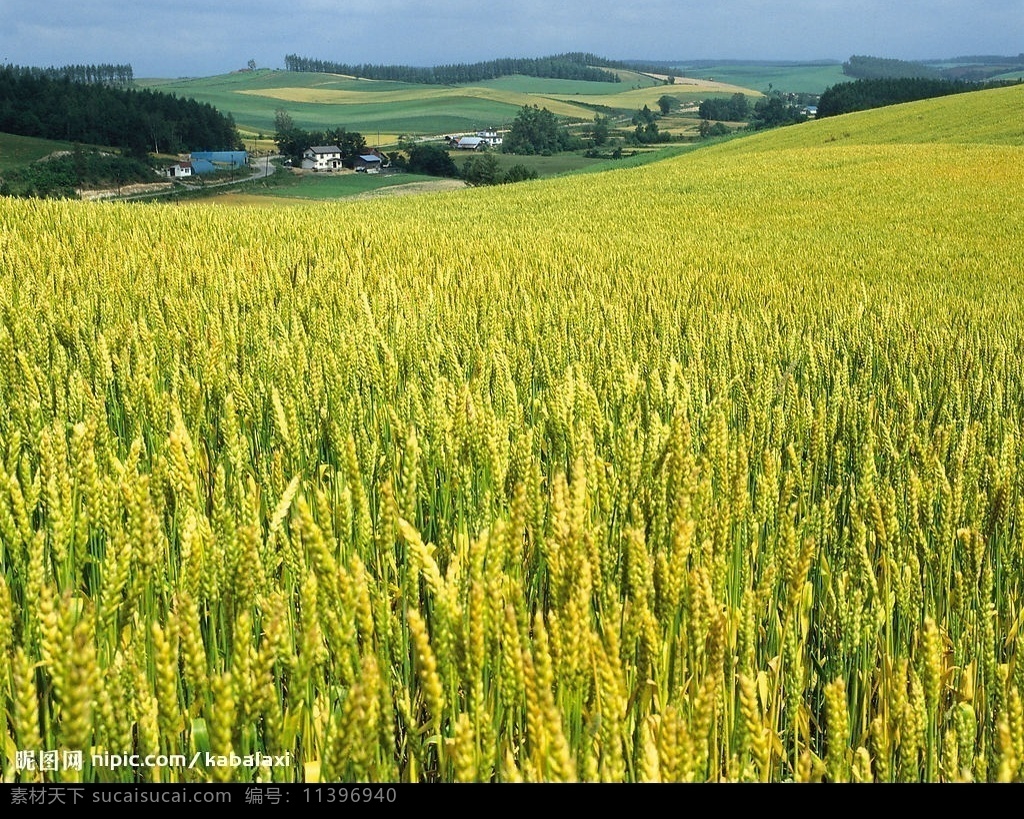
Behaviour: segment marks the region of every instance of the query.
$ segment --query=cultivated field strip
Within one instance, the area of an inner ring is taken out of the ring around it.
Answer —
[[[723,780],[943,781],[1020,779],[1024,757],[1024,589],[1024,301],[1024,148],[1010,139],[965,144],[978,111],[1019,131],[1020,88],[874,112],[876,127],[898,129],[924,109],[922,135],[945,129],[952,138],[884,145],[825,138],[842,122],[808,124],[632,170],[435,195],[277,210],[0,200],[0,703],[2,780],[318,781]],[[111,768],[104,754],[255,758],[254,767],[209,764]],[[83,750],[83,769],[18,770],[16,751]]]

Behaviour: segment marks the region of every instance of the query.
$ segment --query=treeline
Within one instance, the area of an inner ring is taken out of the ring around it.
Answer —
[[[72,82],[96,84],[125,87],[133,85],[134,81],[132,65],[128,64],[77,64],[58,67],[16,67],[18,71],[51,79],[68,80]]]
[[[285,56],[285,66],[288,71],[342,74],[359,78],[429,84],[457,84],[483,81],[515,74],[537,77],[608,82],[621,82],[619,76],[612,71],[594,65],[609,65],[608,61],[591,54],[575,52],[540,58],[507,58],[475,63],[464,63],[425,67],[398,65],[352,64],[302,57],[292,54]]]
[[[1017,71],[1024,72],[1024,53],[1016,57],[989,56],[960,57],[942,61],[943,66],[919,62],[864,56],[853,56],[843,64],[843,73],[855,79],[938,79],[982,82],[999,75]]]
[[[959,81],[918,78],[888,78],[884,79],[862,79],[847,83],[841,83],[827,88],[820,97],[817,108],[817,117],[820,118],[918,100],[1002,86],[1010,83],[996,82],[982,84]]]
[[[735,93],[729,98],[707,98],[700,103],[698,109],[699,117],[703,120],[732,121],[737,122],[746,120],[750,111],[750,105],[747,96],[741,93]]]
[[[843,74],[858,79],[911,79],[915,78],[942,79],[942,75],[939,69],[917,62],[896,59],[854,55],[843,63]]]
[[[25,136],[116,147],[130,155],[142,157],[149,153],[175,153],[205,149],[241,149],[243,145],[232,117],[221,113],[211,105],[156,91],[125,89],[49,76],[38,70],[8,66],[0,68],[0,131]]]

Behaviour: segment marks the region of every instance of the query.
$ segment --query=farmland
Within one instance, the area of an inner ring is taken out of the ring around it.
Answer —
[[[795,93],[821,94],[827,87],[851,80],[843,72],[841,62],[807,63],[747,63],[737,61],[732,63],[712,64],[705,62],[693,64],[679,63],[676,68],[688,77],[730,83],[767,94],[770,88],[784,92]]]
[[[591,121],[596,111],[631,114],[645,104],[652,105],[665,92],[687,102],[709,93],[726,95],[743,89],[698,81],[685,86],[666,86],[646,75],[620,70],[621,83],[592,82],[524,77],[504,77],[470,85],[440,86],[363,79],[325,74],[262,70],[205,78],[173,80],[138,80],[137,85],[210,103],[222,111],[233,115],[240,128],[251,134],[273,134],[275,110],[284,107],[302,128],[344,127],[365,134],[389,134],[433,135],[509,125],[523,105],[535,104],[571,121]]]
[[[0,780],[129,781],[980,781],[1021,779],[1024,756],[1024,659],[1020,656],[1024,566],[1024,161],[1020,86],[913,103],[779,129],[622,170],[414,197],[270,208],[0,200],[0,591],[0,699],[6,710]],[[103,753],[281,755],[284,765],[110,768]],[[14,749],[89,749],[81,769],[17,771]]]

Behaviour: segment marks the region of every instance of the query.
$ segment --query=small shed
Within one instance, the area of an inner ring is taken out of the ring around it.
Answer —
[[[477,136],[472,137],[464,136],[459,138],[455,146],[457,149],[464,150],[477,150],[482,147],[486,147],[487,143],[485,139]]]
[[[179,161],[166,168],[166,175],[171,178],[190,178],[193,174],[193,168],[190,162],[186,161]]]
[[[380,156],[374,154],[358,155],[353,163],[354,170],[368,173],[377,173],[382,165],[382,161]]]

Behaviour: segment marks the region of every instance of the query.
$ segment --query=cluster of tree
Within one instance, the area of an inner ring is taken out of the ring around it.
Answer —
[[[400,152],[393,156],[392,164],[409,172],[441,177],[454,178],[459,175],[458,169],[448,152],[440,146],[426,143],[412,143],[400,141]]]
[[[460,176],[468,183],[475,186],[513,183],[538,178],[537,172],[517,163],[507,168],[504,172],[500,169],[498,160],[493,154],[486,153],[465,160]]]
[[[747,96],[741,93],[735,93],[729,98],[707,98],[698,105],[698,114],[702,120],[709,120],[739,122],[746,121],[750,114],[750,105]]]
[[[917,78],[862,79],[851,82],[837,84],[826,89],[821,96],[817,108],[817,117],[819,118],[917,100],[966,92],[999,85],[1004,83],[977,84],[958,81]]]
[[[588,132],[593,145],[596,148],[601,147],[607,143],[611,134],[611,118],[605,115],[596,114],[593,123]]]
[[[307,131],[297,127],[292,118],[284,109],[278,109],[275,115],[275,140],[279,153],[297,165],[301,164],[304,151],[311,146],[339,146],[343,163],[350,168],[356,156],[367,153],[368,147],[363,134],[340,127],[323,131]]]
[[[720,121],[713,122],[703,118],[698,129],[699,136],[703,139],[728,135],[734,131]]]
[[[204,149],[241,149],[243,145],[232,117],[224,115],[211,105],[155,91],[116,88],[101,84],[74,82],[66,78],[51,77],[39,71],[11,66],[0,67],[0,131],[19,135],[116,147],[128,154],[141,158],[150,151],[173,153]]]
[[[77,144],[71,152],[35,162],[28,166],[7,172],[0,184],[0,195],[49,198],[76,198],[78,189],[102,187],[114,183],[118,186],[138,182],[152,182],[154,178],[153,169],[144,161],[137,158],[100,152],[94,149],[86,150]]]
[[[661,114],[665,116],[669,115],[672,111],[680,107],[682,104],[678,98],[664,93],[657,101],[657,104]]]
[[[343,74],[360,78],[430,84],[455,84],[483,81],[514,74],[538,77],[606,82],[621,82],[620,77],[612,71],[595,66],[606,65],[608,61],[590,54],[575,52],[540,58],[507,58],[468,64],[453,64],[428,67],[419,67],[399,65],[350,64],[304,57],[290,54],[285,57],[285,66],[288,71]]]
[[[698,107],[698,113],[702,120],[699,132],[703,138],[725,135],[732,132],[722,121],[739,122],[747,122],[747,128],[754,130],[777,127],[802,122],[807,120],[805,95],[785,94],[776,91],[758,100],[752,107],[746,95],[737,92],[728,98],[711,98],[703,100]]]
[[[520,110],[503,140],[502,151],[506,153],[525,155],[548,155],[583,147],[582,140],[574,135],[546,108],[540,108],[536,105],[530,106],[524,105]]]
[[[19,72],[51,79],[68,80],[72,82],[87,83],[115,86],[130,86],[134,83],[133,69],[130,64],[77,64],[57,67],[16,67]]]
[[[843,74],[858,79],[876,79],[891,78],[896,79],[915,78],[941,79],[941,73],[939,69],[918,62],[887,58],[882,58],[859,55],[853,55],[843,65]]]
[[[657,115],[645,104],[643,108],[638,110],[632,117],[631,122],[635,127],[634,131],[629,138],[630,143],[637,145],[653,144],[671,141],[672,137],[670,133],[660,131],[657,121]]]
[[[435,144],[400,141],[400,153],[393,155],[392,161],[394,165],[412,173],[451,178],[461,177],[471,185],[489,185],[513,183],[537,178],[538,174],[518,162],[502,172],[496,155],[487,151],[467,159],[459,170],[447,149]]]
[[[754,105],[747,127],[752,130],[759,130],[784,126],[807,121],[808,117],[804,106],[797,101],[795,97],[772,94],[767,97],[759,99]]]

